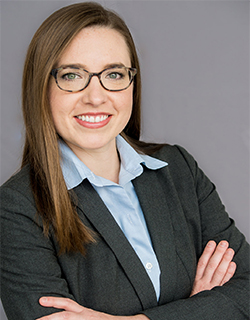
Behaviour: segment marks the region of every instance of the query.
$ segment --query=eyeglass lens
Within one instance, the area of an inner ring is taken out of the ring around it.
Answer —
[[[79,91],[85,88],[88,84],[93,74],[87,72],[82,69],[75,68],[69,67],[65,67],[58,70],[56,79],[59,87],[64,90],[71,91]],[[115,68],[110,68],[102,71],[98,77],[101,83],[107,90],[116,91],[122,90],[127,88],[131,84],[134,74],[129,68],[123,67],[117,67]]]

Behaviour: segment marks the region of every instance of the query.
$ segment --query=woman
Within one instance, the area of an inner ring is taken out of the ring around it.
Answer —
[[[26,137],[21,170],[1,187],[2,243],[2,300],[8,319],[107,319],[111,318],[164,319],[246,319],[248,315],[248,244],[226,214],[213,185],[198,167],[193,159],[183,148],[175,146],[147,144],[139,141],[140,133],[140,68],[133,40],[124,22],[115,14],[94,3],[79,3],[61,9],[54,13],[41,25],[30,44],[25,63],[23,81],[23,111],[26,128]]]

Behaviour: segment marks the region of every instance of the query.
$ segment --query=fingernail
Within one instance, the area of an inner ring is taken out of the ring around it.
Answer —
[[[221,241],[220,244],[221,247],[225,247],[229,244],[225,241]]]
[[[228,250],[227,248],[226,254],[229,255],[234,255],[234,250],[230,248]]]
[[[207,245],[209,247],[213,247],[214,245],[214,241],[209,241]]]

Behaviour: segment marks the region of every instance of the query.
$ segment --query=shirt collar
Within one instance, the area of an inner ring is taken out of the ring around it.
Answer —
[[[116,138],[116,143],[118,151],[120,156],[121,162],[121,167],[119,177],[119,184],[124,185],[133,179],[143,173],[143,168],[141,164],[152,170],[156,170],[168,165],[166,162],[157,159],[147,155],[138,154],[119,134]],[[97,186],[114,185],[114,183],[108,180],[101,177],[95,175],[74,153],[61,139],[59,142],[59,147],[61,151],[61,166],[64,178],[68,189],[72,189],[81,183],[86,178],[93,184]]]

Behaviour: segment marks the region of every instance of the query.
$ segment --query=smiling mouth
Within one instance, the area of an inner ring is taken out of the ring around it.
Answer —
[[[101,115],[95,116],[91,116],[85,115],[87,116],[82,115],[81,116],[77,116],[75,117],[83,121],[91,123],[97,123],[101,122],[105,120],[110,116],[106,115]]]

